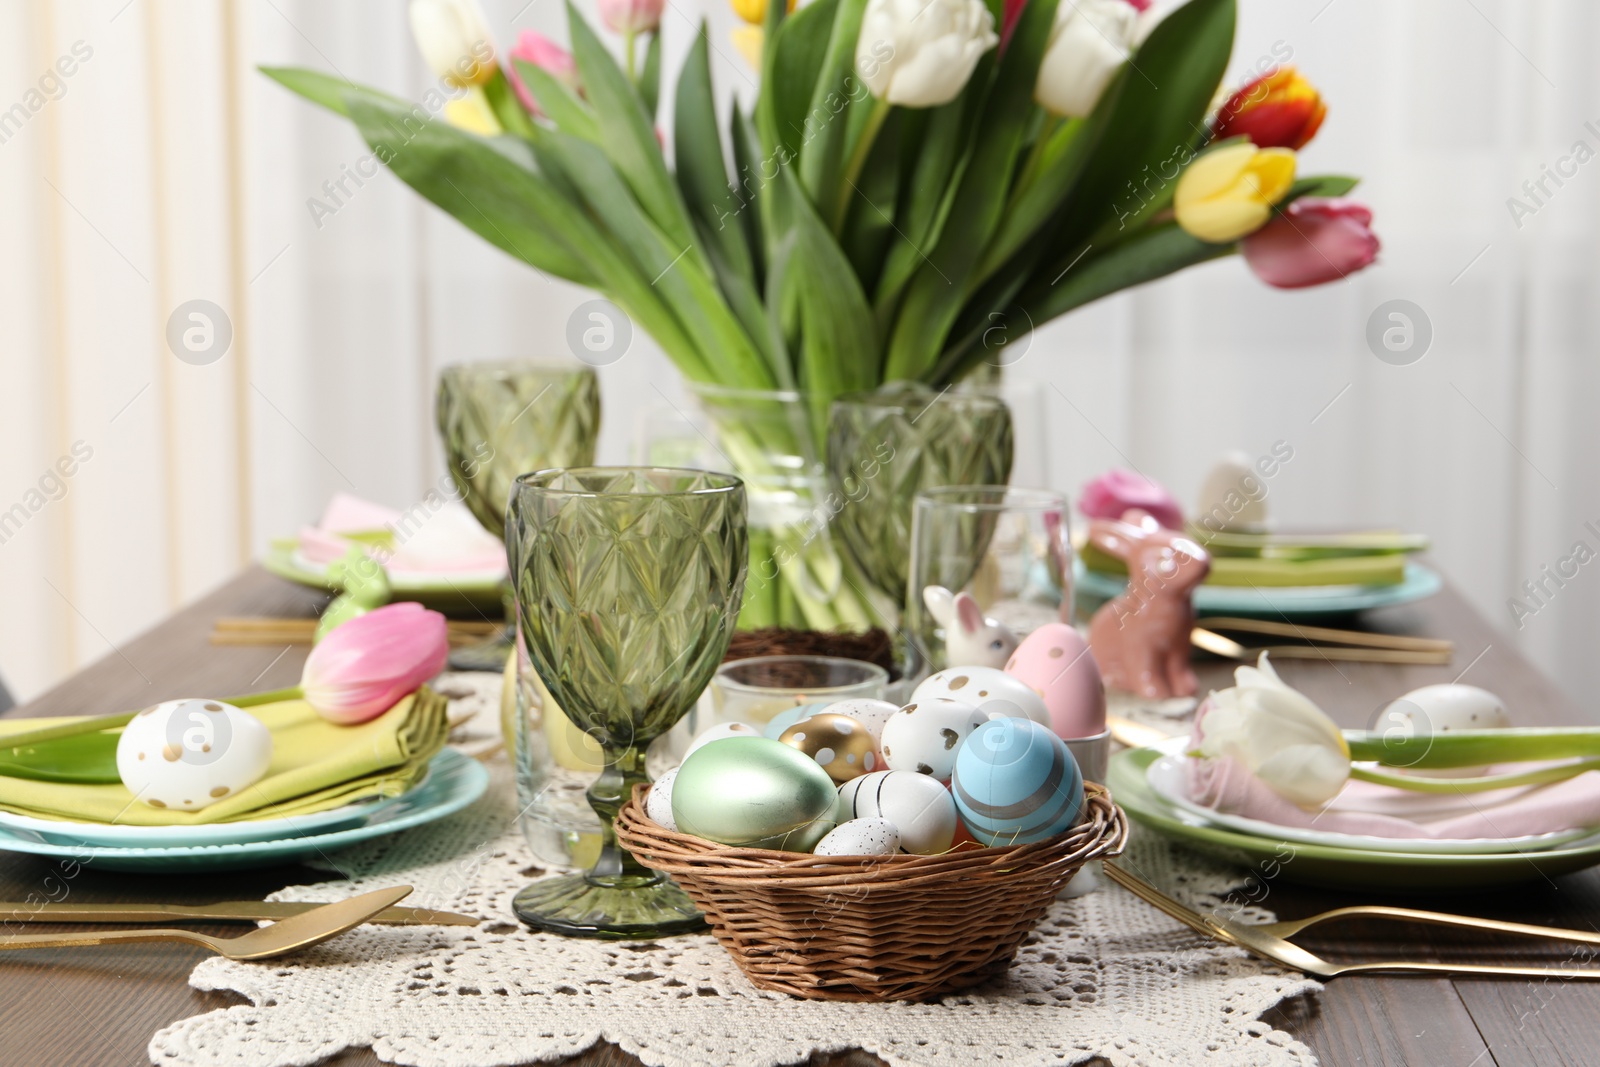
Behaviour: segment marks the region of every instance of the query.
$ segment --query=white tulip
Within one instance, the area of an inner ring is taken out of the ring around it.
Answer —
[[[993,17],[982,0],[868,0],[855,55],[856,70],[872,95],[892,105],[926,109],[950,102],[963,90],[981,56],[998,43]]]
[[[414,36],[425,60],[436,76],[453,86],[483,85],[495,72],[493,40],[483,13],[476,0],[411,0],[409,14]]]
[[[1139,12],[1126,0],[1060,0],[1036,82],[1035,99],[1045,109],[1062,117],[1079,118],[1089,116],[1114,75],[1128,59],[1139,27]]]
[[[1350,751],[1340,730],[1316,704],[1281,681],[1263,652],[1258,667],[1241,666],[1235,671],[1236,687],[1211,693],[1203,706],[1195,727],[1201,741],[1191,754],[1207,758],[1232,758],[1279,795],[1302,807],[1317,808],[1333,798],[1342,788],[1350,774]]]

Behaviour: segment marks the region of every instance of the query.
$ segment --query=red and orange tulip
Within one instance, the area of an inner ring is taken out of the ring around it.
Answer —
[[[1326,106],[1318,90],[1292,66],[1283,66],[1250,82],[1233,94],[1220,109],[1214,124],[1214,136],[1218,140],[1242,135],[1249,138],[1257,147],[1300,149],[1312,139],[1326,115]]]

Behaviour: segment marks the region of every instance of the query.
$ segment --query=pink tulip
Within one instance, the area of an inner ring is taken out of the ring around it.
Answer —
[[[377,717],[442,670],[449,655],[445,617],[412,601],[387,605],[339,625],[314,647],[304,667],[301,686],[305,698],[325,719],[340,725],[355,725]]]
[[[1244,238],[1241,251],[1253,272],[1268,285],[1288,289],[1311,286],[1338,280],[1373,263],[1381,246],[1379,240],[1370,228],[1372,213],[1367,206],[1350,200],[1306,197],[1295,201],[1258,231]]]
[[[665,0],[597,0],[599,14],[608,28],[617,33],[630,34],[653,31],[658,27],[662,14]]]
[[[574,91],[578,91],[578,80],[575,61],[571,53],[552,40],[535,31],[526,29],[521,31],[516,44],[509,54],[512,59],[521,60],[545,71]],[[508,67],[506,72],[523,106],[534,115],[543,113],[513,65]]]
[[[1135,472],[1123,469],[1113,469],[1103,474],[1086,485],[1080,495],[1079,508],[1087,517],[1114,520],[1120,519],[1131,508],[1141,508],[1167,529],[1184,530],[1184,521],[1181,509],[1169,492],[1159,484]]]

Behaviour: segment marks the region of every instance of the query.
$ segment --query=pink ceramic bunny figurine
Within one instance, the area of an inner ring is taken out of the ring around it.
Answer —
[[[964,592],[953,594],[943,586],[931,585],[924,588],[923,598],[929,612],[944,630],[945,667],[981,666],[1001,669],[1017,647],[1018,639],[1006,626],[994,619],[985,617],[971,594]]]
[[[1154,699],[1194,695],[1198,684],[1190,664],[1190,634],[1194,621],[1191,593],[1210,571],[1209,554],[1194,541],[1181,533],[1163,528],[1151,515],[1139,509],[1129,509],[1120,520],[1093,519],[1088,539],[1096,548],[1126,562],[1129,575],[1127,590],[1097,610],[1090,623],[1089,644],[1107,685]]]

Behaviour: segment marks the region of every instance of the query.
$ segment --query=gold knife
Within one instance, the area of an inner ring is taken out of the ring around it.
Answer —
[[[185,921],[248,921],[285,919],[321,906],[327,902],[236,901],[202,905],[145,904],[115,903],[0,903],[0,926],[12,922],[93,923],[131,923]],[[407,925],[476,926],[481,919],[465,914],[412,907],[391,906],[373,915],[369,922]]]

